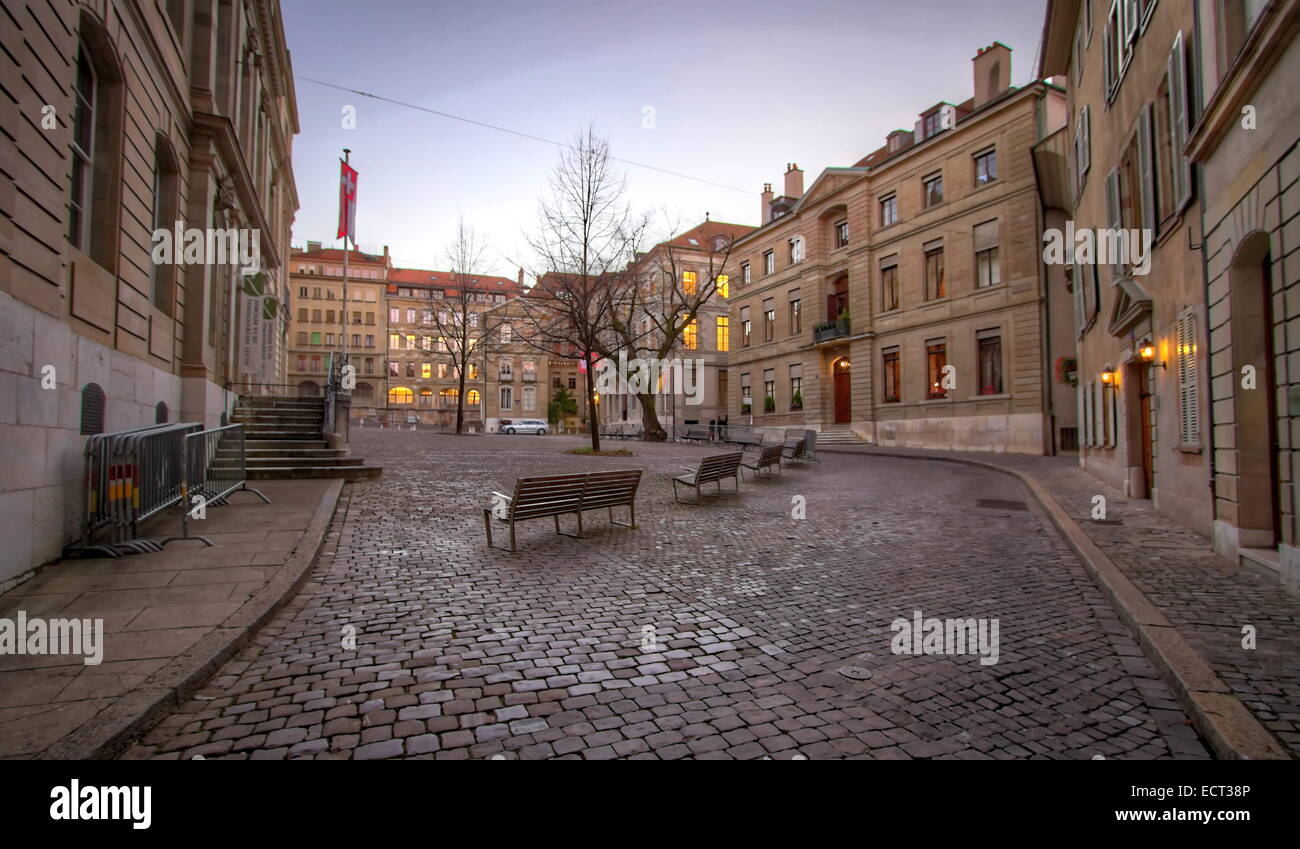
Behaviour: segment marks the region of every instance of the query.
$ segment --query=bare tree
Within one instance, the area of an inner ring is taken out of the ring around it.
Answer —
[[[464,221],[459,217],[456,232],[446,252],[451,272],[453,292],[446,293],[434,311],[432,318],[458,379],[455,433],[463,433],[467,375],[477,347],[482,344],[487,331],[486,324],[481,328],[481,311],[474,307],[480,303],[474,296],[488,290],[479,284],[487,246]]]
[[[636,261],[629,280],[620,288],[609,333],[602,337],[601,355],[616,363],[621,351],[629,363],[628,386],[634,388],[641,410],[644,441],[664,441],[668,435],[659,420],[655,404],[656,387],[634,379],[639,361],[652,360],[660,364],[696,349],[699,313],[728,281],[725,274],[736,234],[732,226],[708,221],[688,232],[660,243]]]
[[[633,215],[625,201],[626,187],[623,176],[614,172],[608,142],[588,127],[565,149],[551,175],[548,195],[539,202],[537,231],[524,237],[536,260],[536,284],[521,301],[524,320],[528,326],[527,343],[551,356],[584,361],[588,421],[593,452],[601,450],[592,360],[602,350],[602,340],[611,330],[622,293],[632,273],[631,265],[649,223],[646,218]]]

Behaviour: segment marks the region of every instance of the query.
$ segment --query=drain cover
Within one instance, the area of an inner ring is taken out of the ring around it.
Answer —
[[[856,666],[844,666],[837,670],[840,675],[853,680],[865,680],[870,678],[872,673],[868,670],[864,668]]]
[[[981,508],[1022,511],[1027,511],[1027,506],[1025,502],[1021,501],[990,499],[979,499],[976,504],[977,508]]]

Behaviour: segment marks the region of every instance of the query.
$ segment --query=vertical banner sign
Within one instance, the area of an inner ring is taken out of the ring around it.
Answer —
[[[264,273],[244,276],[240,291],[241,298],[240,313],[242,319],[239,364],[240,371],[254,376],[259,382],[268,383],[273,382],[274,372],[278,304],[274,297],[266,295],[267,279]]]
[[[358,172],[350,167],[346,162],[340,160],[341,169],[338,238],[350,239],[353,245],[356,245],[355,221]],[[345,241],[345,250],[347,245]]]

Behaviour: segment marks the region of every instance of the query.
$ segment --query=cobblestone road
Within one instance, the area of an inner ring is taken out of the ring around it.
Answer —
[[[635,458],[576,457],[561,452],[580,441],[555,437],[458,437],[373,429],[354,433],[354,450],[385,467],[384,478],[348,487],[310,584],[208,687],[147,735],[126,757],[285,758],[879,758],[1204,758],[1208,755],[1173,696],[1068,548],[1017,482],[1005,475],[951,464],[836,454],[698,507],[673,504],[669,477],[710,451],[696,446],[631,444]],[[590,513],[585,541],[555,536],[548,520],[520,525],[518,555],[485,548],[481,514],[491,490],[511,492],[516,476],[623,467],[645,467],[636,531],[607,525],[602,514]],[[924,617],[999,620],[999,662],[981,666],[978,655],[894,655],[891,622],[920,610]],[[792,519],[792,496],[806,498],[806,519]],[[348,628],[356,628],[356,649],[344,648]]]

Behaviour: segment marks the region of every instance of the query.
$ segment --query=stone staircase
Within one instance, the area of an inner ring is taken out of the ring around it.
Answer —
[[[347,448],[330,448],[323,434],[324,398],[256,397],[240,396],[230,422],[245,426],[248,475],[249,479],[294,478],[341,478],[350,481],[378,478],[382,467],[366,465],[364,458],[349,456]],[[238,451],[236,447],[221,447],[218,453]]]
[[[864,440],[855,434],[847,424],[826,425],[822,430],[818,432],[816,444],[819,448],[825,445],[858,445],[867,444]]]

